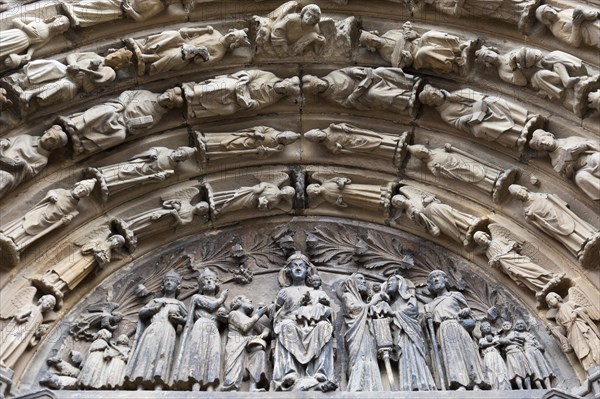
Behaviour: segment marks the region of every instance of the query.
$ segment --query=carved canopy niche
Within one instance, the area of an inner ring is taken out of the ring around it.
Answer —
[[[346,391],[381,391],[405,398],[413,390],[447,390],[446,396],[477,397],[477,387],[511,398],[599,396],[600,332],[600,228],[599,61],[600,5],[593,0],[337,1],[303,2],[63,0],[0,4],[0,272],[1,300],[0,394],[39,397],[96,397],[118,389],[120,395],[154,395],[150,390],[163,389],[165,398],[193,390],[254,391],[261,397],[276,391],[330,391],[342,398]]]

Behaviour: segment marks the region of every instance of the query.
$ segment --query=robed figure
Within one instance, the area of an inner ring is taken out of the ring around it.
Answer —
[[[176,348],[177,327],[185,323],[187,312],[182,302],[176,299],[181,283],[181,276],[174,271],[170,271],[164,277],[162,286],[163,290],[163,297],[153,299],[139,311],[139,321],[132,353],[125,374],[125,381],[135,384],[140,388],[149,387],[160,388],[164,385],[170,383],[172,366]]]
[[[276,390],[307,390],[311,389],[325,391],[334,390],[337,386],[334,380],[333,345],[333,311],[329,307],[321,319],[308,325],[298,319],[301,309],[305,304],[310,302],[312,287],[307,286],[307,280],[317,271],[304,254],[297,252],[289,257],[279,276],[279,282],[282,287],[277,296],[275,305],[276,311],[273,322],[274,332],[276,336],[274,354],[273,385]]]

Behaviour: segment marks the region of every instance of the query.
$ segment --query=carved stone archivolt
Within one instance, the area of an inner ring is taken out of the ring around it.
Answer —
[[[335,1],[316,4],[198,0],[68,0],[0,3],[0,283],[3,301],[0,305],[0,394],[54,397],[110,396],[109,390],[146,390],[138,395],[170,397],[181,393],[149,391],[234,391],[253,392],[320,391],[336,397],[368,391],[405,397],[413,391],[462,390],[465,397],[477,397],[475,390],[502,390],[505,397],[590,397],[600,395],[600,347],[597,264],[600,258],[598,124],[600,120],[600,67],[597,56],[600,9],[594,0]]]

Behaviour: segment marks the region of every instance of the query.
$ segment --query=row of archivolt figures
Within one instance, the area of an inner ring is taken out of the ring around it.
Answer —
[[[0,198],[23,182],[32,178],[45,168],[51,153],[65,147],[70,142],[75,156],[81,158],[119,145],[127,140],[142,136],[159,123],[169,110],[187,105],[187,119],[190,124],[199,123],[198,118],[226,116],[239,112],[260,110],[288,98],[296,99],[301,92],[306,96],[317,96],[341,107],[363,111],[386,110],[412,118],[417,110],[417,102],[435,108],[443,121],[453,128],[485,141],[496,142],[520,155],[529,147],[533,150],[548,152],[555,170],[567,179],[571,179],[593,200],[600,200],[599,148],[597,141],[575,136],[556,139],[553,134],[541,130],[545,123],[544,117],[528,110],[517,103],[469,89],[462,89],[451,92],[428,85],[423,86],[423,81],[396,68],[349,67],[333,71],[323,77],[308,75],[302,76],[302,90],[299,77],[281,78],[270,72],[261,70],[248,70],[220,76],[198,83],[187,83],[158,94],[145,90],[125,90],[119,97],[93,106],[82,112],[58,117],[55,125],[38,136],[20,135],[0,140],[0,174]],[[201,154],[201,163],[217,160],[231,155],[236,158],[242,150],[247,155],[266,156],[283,148],[291,139],[280,136],[261,139],[259,134],[245,141],[232,138],[219,144],[209,142]],[[371,152],[376,155],[391,143],[377,144],[377,134],[373,133],[374,147],[361,148],[352,144],[340,134],[332,131],[333,139],[321,139],[330,151]],[[338,138],[343,141],[331,147]]]
[[[544,348],[522,320],[501,322],[491,309],[483,319],[476,319],[462,293],[449,290],[448,278],[442,270],[429,273],[426,287],[416,288],[412,282],[397,274],[392,275],[383,284],[367,282],[363,275],[356,273],[337,283],[336,293],[344,315],[336,315],[334,302],[324,290],[316,267],[300,251],[290,256],[279,274],[281,289],[271,305],[255,308],[245,295],[238,295],[227,305],[228,289],[220,293],[216,273],[206,267],[199,278],[199,287],[187,306],[177,299],[182,278],[174,269],[164,275],[162,286],[163,296],[152,299],[136,314],[137,328],[133,339],[126,334],[112,337],[123,317],[98,328],[88,339],[91,343],[83,356],[67,346],[59,351],[69,359],[53,356],[48,359],[49,372],[42,377],[41,384],[57,389],[113,389],[236,390],[331,391],[339,388],[335,356],[336,339],[343,336],[347,362],[345,389],[349,391],[490,389],[495,390],[550,388],[554,372],[543,354]],[[597,328],[583,309],[589,302],[577,303],[574,299],[582,296],[572,287],[572,299],[565,301],[555,293],[549,293],[546,298],[557,325],[552,328],[566,347],[573,347],[587,369],[597,366],[600,361],[600,340]],[[336,318],[344,316],[345,334],[335,330]],[[501,326],[501,330],[495,332],[491,323]],[[385,365],[384,381],[380,368]],[[221,334],[228,336],[222,345]],[[597,309],[592,317],[598,318]]]
[[[135,83],[135,76],[154,75],[187,69],[192,70],[217,63],[237,48],[251,46],[247,29],[235,29],[222,33],[210,26],[192,27],[164,31],[146,37],[122,39],[125,47],[102,55],[92,52],[72,52],[64,60],[50,59],[30,60],[33,51],[46,43],[30,44],[29,34],[39,40],[40,31],[57,32],[69,26],[67,18],[63,16],[48,24],[38,19],[26,24],[16,18],[16,28],[7,30],[0,40],[0,60],[5,57],[5,64],[16,66],[29,61],[21,70],[1,79],[0,108],[13,108],[14,113],[24,119],[35,110],[67,103],[83,93],[89,93],[106,87],[119,79]],[[376,31],[362,30],[358,45],[378,54],[378,59],[365,57],[366,64],[386,62],[392,67],[420,71],[430,71],[445,76],[451,73],[464,76],[473,69],[473,58],[485,67],[496,69],[501,80],[513,85],[531,88],[550,100],[561,104],[581,118],[590,110],[598,110],[600,82],[598,71],[591,71],[582,60],[563,51],[544,52],[538,49],[524,47],[503,51],[490,44],[483,46],[476,37],[464,38],[439,30],[414,29],[409,21],[397,29],[389,30],[380,36]],[[299,12],[296,1],[284,4],[268,17],[252,17],[256,27],[256,58],[262,62],[261,57],[302,61],[304,55],[321,56],[324,61],[334,59],[344,63],[354,62],[351,56],[356,45],[351,38],[357,23],[354,17],[338,20],[323,18],[317,5],[308,5]],[[572,26],[573,31],[577,28],[590,27],[590,34],[578,35],[585,38],[596,37],[595,41],[583,40],[586,44],[597,47],[600,30],[598,11],[583,10],[557,11],[547,4],[539,8],[539,17],[561,16],[561,22],[570,11],[581,24]],[[101,0],[85,0],[65,7],[71,14],[72,20],[78,20],[77,13],[90,18],[99,17],[97,6],[121,7],[118,3]],[[536,6],[537,1],[502,1],[484,2],[501,8],[514,2],[525,8]],[[250,51],[237,53],[247,65],[253,61]],[[239,103],[239,108],[252,107],[248,104]],[[89,13],[86,7],[93,7],[95,12]],[[216,108],[211,111],[223,116]],[[486,11],[485,16],[497,15]]]

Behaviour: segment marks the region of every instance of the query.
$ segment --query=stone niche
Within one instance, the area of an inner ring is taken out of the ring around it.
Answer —
[[[462,355],[462,361],[475,367],[480,376],[463,376],[469,390],[477,381],[483,389],[490,389],[489,383],[504,384],[503,389],[519,388],[506,372],[515,372],[514,354],[529,354],[530,344],[539,349],[537,361],[549,367],[547,379],[530,380],[532,391],[503,391],[503,397],[540,397],[547,388],[544,383],[566,390],[579,386],[579,381],[557,342],[546,332],[544,320],[480,266],[437,245],[388,227],[334,218],[296,218],[221,229],[188,237],[157,249],[113,273],[63,317],[40,346],[19,386],[32,392],[49,387],[48,394],[63,397],[93,397],[113,395],[103,390],[145,390],[119,394],[151,398],[149,390],[162,389],[161,397],[179,397],[177,392],[198,389],[253,391],[253,397],[268,397],[276,391],[331,391],[335,397],[346,397],[346,390],[377,388],[397,397],[410,397],[400,390],[440,388],[440,372],[450,390],[444,394],[457,398],[461,363],[444,363],[447,357]],[[436,295],[436,288],[427,284],[434,270],[444,271],[448,292]],[[310,275],[304,281],[292,275],[302,269]],[[487,348],[495,348],[496,363],[490,362]],[[456,352],[456,347],[467,348],[467,353]],[[488,339],[499,344],[486,347]],[[492,374],[489,364],[498,366]],[[530,356],[517,359],[531,362]],[[293,278],[284,270],[287,264]]]

